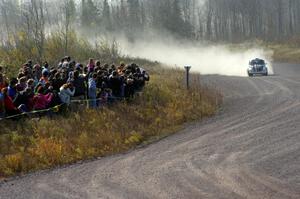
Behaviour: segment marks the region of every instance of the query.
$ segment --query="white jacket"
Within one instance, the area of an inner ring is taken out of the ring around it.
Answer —
[[[64,89],[62,86],[60,89],[59,96],[63,104],[64,103],[69,105],[71,102],[71,97],[74,96],[75,92],[75,87],[72,92],[68,87],[68,89]]]

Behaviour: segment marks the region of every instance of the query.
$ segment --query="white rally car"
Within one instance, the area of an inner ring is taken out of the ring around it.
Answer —
[[[249,62],[249,66],[247,70],[248,76],[251,77],[254,75],[259,75],[268,76],[268,69],[264,60],[256,58],[257,59],[252,60]]]

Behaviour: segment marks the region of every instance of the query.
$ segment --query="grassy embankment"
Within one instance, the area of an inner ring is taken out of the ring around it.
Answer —
[[[266,42],[258,40],[244,43],[242,44],[225,44],[225,45],[230,47],[230,49],[234,51],[238,50],[236,51],[242,50],[240,49],[246,50],[250,48],[254,48],[259,47],[264,49],[267,51],[272,51],[272,58],[274,62],[291,63],[300,63],[300,37],[298,38],[291,38],[290,40],[278,42]]]
[[[287,44],[269,44],[265,46],[267,47],[266,48],[270,49],[274,52],[273,57],[273,58],[275,62],[290,63],[300,63],[300,46],[295,46]]]
[[[264,42],[260,41],[256,44],[267,50],[271,50],[273,52],[272,57],[274,62],[289,63],[300,63],[300,37],[298,38],[292,38],[288,40],[279,42]]]
[[[269,43],[265,45],[268,48],[272,50],[273,50],[274,54],[273,55],[274,61],[278,62],[295,63],[300,63],[300,37],[298,36],[297,36],[281,42],[275,43]]]
[[[71,163],[82,160],[123,152],[133,148],[144,142],[168,135],[178,130],[187,122],[211,116],[216,112],[221,100],[220,94],[214,90],[201,86],[198,78],[194,78],[193,87],[188,91],[184,88],[184,71],[164,68],[156,64],[140,60],[135,61],[145,64],[145,68],[149,70],[151,75],[151,80],[147,85],[142,95],[138,96],[131,102],[121,102],[99,110],[86,110],[76,113],[70,113],[65,116],[44,117],[39,119],[28,119],[17,121],[10,121],[0,122],[0,178],[53,167]],[[105,60],[111,59],[111,49],[104,47],[100,50],[74,38],[73,44],[77,48],[70,48],[70,56],[85,60],[89,57],[99,57]],[[46,59],[51,60],[61,56],[59,40],[55,45],[53,39],[48,39],[46,46],[47,54]],[[0,55],[8,55],[10,59],[14,56],[14,63],[19,63],[26,58],[17,48],[9,51],[2,49]],[[129,61],[129,59],[117,57],[117,60]],[[107,57],[103,57],[103,52],[108,52]],[[75,53],[71,49],[76,49]]]

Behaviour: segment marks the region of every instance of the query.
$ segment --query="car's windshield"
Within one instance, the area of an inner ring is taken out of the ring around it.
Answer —
[[[256,60],[252,60],[250,64],[253,65],[264,65],[265,63],[265,61],[260,59],[254,59]]]

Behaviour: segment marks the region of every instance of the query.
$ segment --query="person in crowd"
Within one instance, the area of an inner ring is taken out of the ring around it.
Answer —
[[[120,66],[119,66],[117,71],[120,76],[124,74],[125,64],[123,63],[121,63]]]
[[[67,82],[73,82],[74,80],[74,71],[70,71],[69,73],[68,71],[68,78]]]
[[[29,79],[33,78],[33,74],[32,69],[26,66],[23,68],[22,74],[23,73],[25,78],[28,79]]]
[[[42,68],[42,74],[46,72],[50,73],[49,69],[49,65],[47,61],[45,61]]]
[[[37,84],[41,78],[42,76],[42,69],[39,64],[35,64],[33,67],[33,79],[35,80],[35,84]]]
[[[100,98],[100,103],[102,106],[105,105],[109,104],[112,100],[112,93],[110,89],[108,88],[104,89],[101,90],[99,98]]]
[[[16,97],[13,102],[16,107],[18,107],[22,106],[23,108],[23,112],[28,112],[32,110],[33,108],[33,99],[34,95],[31,88],[27,87],[25,90],[17,93]]]
[[[132,75],[131,75],[127,78],[126,82],[125,95],[126,98],[132,98],[134,95],[134,79]]]
[[[25,77],[25,74],[24,74],[22,69],[21,68],[17,77],[17,80],[19,80],[23,77]]]
[[[60,69],[62,68],[64,62],[64,58],[63,57],[59,63],[58,62],[57,68]]]
[[[4,88],[2,89],[2,93],[4,100],[5,112],[7,116],[10,116],[20,114],[21,112],[14,104],[12,99],[9,95],[8,92],[8,88]]]
[[[96,87],[97,74],[95,73],[89,78],[88,87],[88,96],[90,101],[89,102],[89,107],[92,108],[96,108],[97,104],[96,98],[97,96],[97,85]]]
[[[55,74],[59,71],[57,69],[53,68],[51,68],[49,72],[49,78],[48,78],[50,83],[51,81],[52,83],[53,78],[54,80]]]
[[[74,73],[73,84],[76,89],[74,96],[77,100],[84,100],[86,95],[86,86],[85,81],[86,81],[84,76],[80,74],[79,70],[78,70],[74,71]]]
[[[88,71],[89,73],[93,73],[95,68],[95,63],[93,58],[90,58],[88,64],[87,65]]]
[[[5,76],[1,73],[0,74],[0,91],[4,88],[8,86],[5,80]]]
[[[17,91],[22,92],[20,91],[24,91],[27,86],[27,78],[24,76],[20,78],[17,85],[16,86]]]
[[[62,74],[58,72],[54,75],[54,79],[53,77],[51,84],[52,82],[53,90],[56,90],[54,91],[59,92],[60,89],[63,84],[65,83],[62,77]]]
[[[58,65],[58,68],[67,67],[68,66],[70,61],[71,61],[71,57],[70,56],[66,56],[62,58]]]
[[[67,70],[69,67],[69,62],[68,62],[65,60],[62,65],[62,69]]]
[[[53,93],[54,95],[53,87],[50,82],[48,82],[44,85],[44,89],[43,94],[46,94],[44,95],[51,93]]]
[[[32,92],[33,93],[34,93],[35,83],[34,79],[28,79],[27,82],[26,88],[30,88]]]
[[[32,69],[33,67],[33,62],[30,58],[28,61],[27,59],[26,65],[30,68]]]
[[[88,77],[89,73],[88,68],[86,65],[84,68],[83,66],[83,74],[86,78],[86,79],[90,78]]]
[[[83,65],[80,63],[76,63],[75,67],[75,71],[76,70],[80,72],[83,72]]]
[[[0,119],[5,117],[5,109],[4,96],[2,92],[1,91],[0,94]],[[1,90],[2,91],[3,87]]]
[[[48,108],[50,104],[53,99],[53,93],[50,93],[46,95],[43,94],[44,90],[43,86],[41,85],[39,85],[36,90],[37,90],[37,94],[34,96],[33,101],[34,107],[33,105],[34,110],[41,110],[46,109]]]
[[[16,78],[12,78],[10,81],[9,85],[7,89],[8,89],[8,97],[9,95],[12,100],[15,98],[15,97],[17,93],[16,84],[17,86],[18,80]]]
[[[113,96],[117,98],[118,97],[120,97],[121,85],[122,83],[119,77],[117,72],[115,71],[113,71],[109,79],[109,84],[111,91],[112,89]]]
[[[34,94],[37,94],[38,92],[38,88],[42,87],[42,89],[44,89],[43,85],[39,82],[35,87],[34,90]]]
[[[67,62],[71,62],[71,57],[69,56],[65,56],[65,61]]]
[[[0,117],[16,114],[33,110],[40,110],[50,108],[62,103],[70,105],[72,96],[77,100],[82,100],[89,99],[89,107],[94,108],[101,105],[110,104],[120,99],[131,98],[144,87],[146,82],[150,80],[150,76],[145,70],[134,63],[126,66],[123,62],[117,67],[114,65],[105,64],[101,66],[101,62],[90,58],[86,67],[79,63],[72,61],[70,57],[64,57],[61,61],[58,66],[50,68],[47,62],[43,63],[43,68],[38,64],[33,65],[32,60],[28,60],[20,69],[16,78],[11,78],[10,81],[6,80],[4,70],[0,67],[0,100]]]
[[[120,93],[119,94],[120,98],[124,98],[125,96],[125,91],[126,85],[125,80],[125,76],[121,75],[119,79],[120,79],[120,85],[121,83],[120,89]]]
[[[49,83],[49,74],[48,70],[44,70],[42,74],[42,76],[39,82],[44,86],[45,85],[48,83]]]
[[[94,67],[95,72],[100,70],[101,68],[101,63],[98,59],[95,63],[95,69]]]
[[[64,84],[60,89],[59,95],[61,102],[69,106],[71,103],[71,97],[73,97],[75,93],[75,89],[76,90],[72,84],[73,83],[66,83],[68,84]]]

